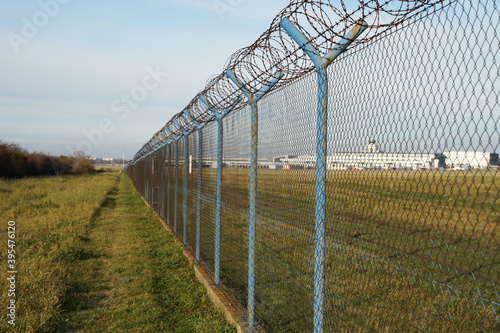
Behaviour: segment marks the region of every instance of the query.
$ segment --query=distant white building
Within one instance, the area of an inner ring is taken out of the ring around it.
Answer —
[[[436,154],[427,154],[381,153],[373,137],[365,147],[366,153],[338,153],[327,156],[327,169],[332,170],[369,169],[431,169],[439,167],[439,160],[437,160]],[[316,164],[316,155],[291,156],[286,155],[275,157],[273,161],[277,168],[289,169],[308,168],[315,168]]]
[[[498,167],[498,154],[470,151],[452,151],[434,154],[422,153],[390,153],[380,152],[379,148],[375,140],[372,138],[365,147],[366,152],[360,153],[337,153],[327,156],[327,170],[390,169],[426,170],[439,169],[486,169],[493,166]],[[286,155],[276,156],[271,159],[258,159],[257,164],[258,168],[281,169],[312,169],[316,168],[316,155],[310,154],[302,155]],[[224,158],[222,167],[231,168],[248,168],[250,165],[250,158]],[[212,157],[203,157],[202,167],[217,168],[217,159]],[[183,161],[179,159],[179,164],[182,165]],[[193,166],[197,165],[193,159]]]
[[[448,152],[444,152],[443,155],[446,156],[446,168],[457,169],[486,169],[490,164],[490,153],[481,152],[473,151],[450,151]]]
[[[373,137],[365,147],[366,152],[362,153],[338,153],[327,156],[327,169],[332,170],[375,169],[401,169],[426,170],[442,168],[455,169],[485,169],[492,165],[498,165],[498,155],[483,152],[469,151],[453,151],[436,154],[420,153],[382,153]],[[273,165],[268,166],[273,169],[308,169],[316,167],[316,156],[308,154],[297,156],[284,155],[273,158]]]
[[[308,154],[308,155],[295,156],[291,156],[287,155],[276,157],[273,160],[274,164],[279,165],[284,169],[310,168],[315,168],[316,164],[316,156]]]
[[[415,154],[393,153],[342,153],[340,154],[334,154],[327,157],[327,169],[334,170],[365,169],[412,169],[414,170],[438,168],[438,161],[435,154]]]

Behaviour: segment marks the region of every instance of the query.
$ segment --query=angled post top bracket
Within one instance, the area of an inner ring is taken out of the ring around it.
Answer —
[[[304,35],[288,18],[284,18],[280,23],[280,25],[311,59],[317,69],[327,68],[341,53],[345,51],[352,42],[367,29],[368,25],[364,20],[360,19],[357,23],[340,41],[337,46],[331,49],[323,58],[316,49]]]
[[[251,93],[251,91],[236,77],[235,73],[231,70],[226,70],[226,74],[233,82],[246,96],[250,103],[255,103],[267,93],[285,74],[279,71],[272,77],[270,81],[266,84],[255,94]]]
[[[217,112],[217,111],[214,106],[211,105],[203,94],[202,93],[199,97],[199,98],[207,107],[212,113],[215,118],[219,120],[223,119],[230,111],[234,109],[241,100],[241,98],[238,98],[231,106],[226,109],[221,113]]]
[[[167,126],[165,126],[164,129],[168,134],[172,137],[173,141],[176,141],[182,137],[182,134],[181,136],[177,136],[173,135],[173,134]],[[177,126],[178,126],[175,122],[174,124]]]
[[[182,132],[184,136],[187,136],[196,128],[194,127],[188,131],[185,131],[182,126],[180,126],[178,122],[174,119],[172,119],[172,121]]]
[[[194,123],[194,124],[198,130],[202,129],[203,127],[207,125],[208,121],[209,121],[214,117],[212,116],[211,118],[204,122],[200,123],[198,122],[193,118],[192,117],[186,109],[183,112],[190,121]]]
[[[156,145],[162,145],[163,141],[159,134],[159,133],[155,135],[155,141]]]
[[[158,137],[158,134],[157,134],[153,137],[152,142],[152,151],[149,153],[153,153],[162,146],[162,142],[161,141]]]
[[[158,131],[157,137],[160,142],[159,142],[162,147],[163,147],[168,144],[168,140],[164,134],[160,131],[159,133]]]
[[[165,142],[164,146],[171,143],[173,141],[167,137],[162,130],[161,132],[160,130],[159,134],[163,139]]]

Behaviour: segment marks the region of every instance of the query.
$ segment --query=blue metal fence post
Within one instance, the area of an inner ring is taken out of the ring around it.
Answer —
[[[223,118],[238,104],[241,99],[238,99],[232,106],[220,113],[214,109],[214,108],[207,100],[204,95],[200,95],[199,98],[212,112],[217,121],[218,131],[217,158],[217,173],[216,208],[215,228],[214,251],[214,281],[215,285],[220,285],[220,259],[221,237],[221,221],[222,199],[222,174],[223,152]]]
[[[162,189],[162,196],[161,200],[162,206],[162,217],[164,221],[166,218],[165,199],[166,192],[166,188],[165,183],[166,183],[165,179],[166,175],[166,149],[167,143],[166,143],[162,150],[162,179],[161,183]]]
[[[156,150],[152,152],[151,157],[151,176],[150,180],[151,184],[150,186],[151,192],[151,203],[150,203],[154,210],[157,210],[157,207],[155,207],[155,202],[157,203],[159,202],[154,200],[157,199],[158,194],[156,188],[156,181],[157,175],[155,171],[156,166],[157,168],[157,163],[155,163],[155,159],[157,159],[158,152]],[[152,141],[153,139],[154,147],[158,146],[157,145],[157,140],[156,135],[154,135]]]
[[[167,219],[167,225],[171,226],[170,225],[170,208],[171,188],[171,166],[172,162],[171,153],[171,144],[168,144],[168,173],[167,178],[168,176],[167,187],[167,216],[166,221]]]
[[[164,218],[164,214],[162,201],[163,197],[163,175],[164,165],[163,150],[160,148],[158,151],[158,170],[159,174],[158,179],[158,210],[159,214],[162,219]]]
[[[188,182],[189,170],[188,166],[189,162],[189,135],[185,135],[185,147],[184,178],[184,189],[183,212],[183,241],[184,245],[187,245],[187,233],[188,213],[187,205],[188,195]]]
[[[159,132],[158,137],[159,137],[162,144],[162,148],[159,153],[159,158],[161,159],[159,162],[160,168],[160,174],[159,197],[159,206],[160,214],[161,218],[165,220],[165,189],[164,185],[165,181],[165,169],[166,171],[165,164],[165,147],[167,143],[166,138],[162,132]]]
[[[326,226],[325,222],[326,218],[326,179],[327,145],[327,114],[328,92],[328,77],[326,68],[340,54],[366,29],[367,25],[365,21],[359,21],[357,25],[349,31],[345,37],[340,41],[338,45],[322,57],[316,49],[289,19],[285,18],[280,23],[281,27],[286,31],[311,59],[315,65],[318,77],[317,125],[316,148],[316,182],[315,217],[315,257],[314,280],[314,332],[319,333],[324,331],[325,280],[325,250]]]
[[[258,128],[258,111],[257,104],[252,101],[251,103],[251,144],[249,196],[249,241],[248,264],[249,275],[248,278],[248,322],[250,328],[254,328],[255,324],[255,272],[256,232],[256,221],[257,185],[257,166]]]
[[[188,167],[189,159],[189,135],[194,128],[189,131],[185,131],[178,123],[175,119],[172,120],[175,125],[181,129],[185,138],[185,147],[184,152],[185,150],[184,175],[184,181],[183,210],[183,241],[184,245],[187,245],[187,234],[188,212],[187,208],[188,190],[188,177],[189,171]]]
[[[162,130],[162,137],[163,137],[165,141],[163,159],[164,157],[164,163],[167,163],[167,159],[166,154],[168,154],[168,172],[167,172],[164,164],[164,169],[163,171],[166,177],[168,177],[167,184],[166,195],[164,192],[164,195],[162,199],[163,201],[163,205],[165,205],[165,194],[167,198],[166,211],[165,213],[165,207],[164,210],[164,218],[167,222],[167,225],[170,225],[169,217],[170,191],[170,181],[171,153],[171,147],[170,143],[172,142],[165,134]],[[163,181],[164,183],[165,181],[165,176]],[[165,193],[165,188],[164,191]]]
[[[197,211],[196,234],[196,250],[195,257],[196,261],[200,261],[200,256],[201,234],[201,217],[202,195],[202,157],[203,133],[202,128],[198,128],[198,150],[197,154],[198,162],[198,173],[197,177],[198,181],[197,194]]]
[[[174,195],[174,232],[177,236],[177,216],[178,206],[177,208],[178,202],[178,170],[179,160],[178,149],[179,151],[178,144],[178,140],[179,140],[181,136],[174,136],[170,130],[166,127],[163,129],[171,136],[174,141],[175,139],[175,174]],[[177,124],[176,126],[180,128]]]
[[[208,122],[200,123],[193,119],[187,110],[183,111],[187,118],[194,123],[198,130],[198,149],[197,153],[198,163],[198,175],[197,198],[197,210],[196,233],[196,250],[195,257],[196,261],[200,261],[201,235],[201,217],[202,195],[202,154],[203,138],[203,134],[202,129]]]
[[[160,148],[158,152],[158,170],[159,174],[158,189],[158,208],[159,214],[162,219],[164,219],[164,215],[163,196],[164,192],[163,189],[164,167],[165,166],[163,154],[163,149]]]
[[[251,145],[250,168],[249,201],[249,234],[248,271],[249,269],[248,282],[248,324],[251,329],[255,326],[254,320],[255,314],[254,304],[255,298],[255,259],[256,237],[256,214],[257,192],[257,159],[258,137],[258,111],[257,102],[263,96],[283,77],[283,73],[279,72],[275,74],[273,78],[265,85],[261,89],[258,93],[254,94],[236,77],[233,71],[229,70],[225,73],[233,82],[245,95],[248,99],[251,107]]]
[[[178,168],[179,162],[178,149],[178,140],[176,140],[175,143],[175,174],[174,195],[174,233],[177,234],[177,225],[178,197]]]
[[[215,235],[215,245],[214,268],[215,272],[214,277],[214,281],[215,285],[220,285],[220,259],[221,237],[221,220],[222,198],[222,168],[223,140],[223,125],[222,121],[219,117],[217,120],[218,128],[217,158],[217,189],[216,212]]]

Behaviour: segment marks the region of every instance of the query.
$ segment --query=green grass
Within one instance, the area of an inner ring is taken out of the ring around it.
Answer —
[[[147,207],[132,186],[128,177],[115,172],[84,176],[70,176],[46,178],[35,178],[12,181],[0,181],[0,210],[5,221],[5,231],[9,220],[16,221],[17,282],[16,287],[17,308],[15,330],[10,326],[5,318],[0,323],[0,331],[37,332],[73,331],[78,332],[227,332],[235,331],[225,321],[222,314],[213,308],[202,286],[195,280],[192,268],[182,254],[182,249],[166,231],[155,213]],[[6,269],[1,272],[0,289],[7,290]],[[2,308],[6,309],[8,298],[4,291],[0,297]],[[2,232],[0,245],[7,250],[6,232]],[[6,267],[6,254],[2,259],[2,267]]]
[[[500,214],[498,171],[458,171],[364,170],[360,171],[329,171],[327,175],[326,321],[328,329],[335,331],[381,330],[394,331],[500,331],[498,288],[500,272],[500,263],[498,258]],[[258,170],[256,308],[260,324],[269,331],[303,332],[312,330],[314,271],[314,218],[315,170]],[[248,211],[248,169],[225,168],[223,172],[222,240],[221,249],[221,279],[242,304],[246,304]],[[206,266],[213,267],[213,222],[215,218],[215,169],[203,169],[202,254]],[[197,170],[193,170],[188,182],[188,240],[194,237],[196,219]],[[178,232],[182,236],[183,170],[179,167]],[[170,202],[171,222],[175,210],[172,189]],[[159,171],[155,176],[157,182],[161,175]]]

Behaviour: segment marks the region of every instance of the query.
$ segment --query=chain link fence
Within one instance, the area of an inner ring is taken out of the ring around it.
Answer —
[[[500,281],[499,233],[500,215],[498,156],[500,145],[499,65],[499,11],[495,0],[449,1],[360,1],[356,7],[346,1],[292,1],[253,46],[234,53],[223,74],[211,79],[205,90],[198,95],[140,150],[126,169],[137,189],[210,273],[215,284],[241,303],[240,314],[254,329],[272,332],[411,331],[448,331],[481,332],[500,331],[500,297],[497,285]],[[326,55],[333,49],[332,62]]]

